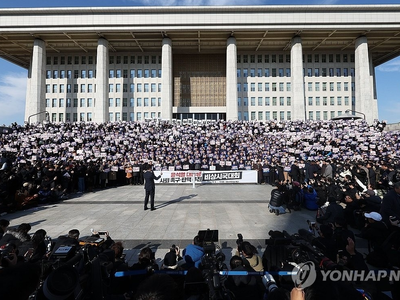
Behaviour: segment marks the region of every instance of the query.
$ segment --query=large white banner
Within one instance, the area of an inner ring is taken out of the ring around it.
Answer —
[[[222,171],[202,171],[189,170],[185,171],[164,171],[161,178],[157,183],[170,184],[188,184],[193,183],[193,177],[195,182],[196,183],[215,183],[219,184],[234,183],[257,183],[257,171],[251,170]],[[156,176],[160,175],[161,171],[154,171]]]

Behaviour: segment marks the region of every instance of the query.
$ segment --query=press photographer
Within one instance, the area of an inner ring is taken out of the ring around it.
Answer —
[[[237,247],[236,254],[234,255],[241,256],[244,260],[244,264],[249,267],[253,269],[255,271],[260,272],[264,270],[264,266],[263,266],[261,257],[258,254],[258,252],[256,248],[248,242],[247,241],[243,241],[243,236],[240,234],[238,234],[238,238],[236,242],[237,243]]]
[[[116,255],[114,249],[110,249],[112,239],[109,237],[108,232],[104,233],[104,239],[96,232],[90,236],[85,236],[79,239],[79,231],[75,229],[69,231],[68,235],[60,237],[53,243],[54,247],[51,251],[48,260],[41,260],[42,276],[41,274],[42,281],[37,290],[31,297],[31,299],[62,299],[68,299],[72,297],[75,299],[100,299],[109,294],[113,289],[110,280],[110,275],[115,268],[113,268]]]

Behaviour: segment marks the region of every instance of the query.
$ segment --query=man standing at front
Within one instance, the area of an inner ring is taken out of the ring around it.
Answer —
[[[152,170],[152,165],[148,164],[145,169],[143,176],[145,183],[144,187],[145,191],[145,195],[144,210],[148,210],[148,206],[149,196],[150,196],[151,211],[155,210],[154,204],[155,190],[155,184],[154,180],[157,180],[161,178],[162,172],[159,176],[155,176],[155,175]]]

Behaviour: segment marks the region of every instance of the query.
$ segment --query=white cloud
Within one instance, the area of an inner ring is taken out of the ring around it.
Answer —
[[[384,64],[377,67],[378,71],[385,72],[400,72],[400,58],[396,58],[396,59],[390,61]]]
[[[14,122],[16,122],[19,124],[23,124],[25,107],[27,76],[27,72],[20,72],[18,73],[7,73],[0,76],[0,125],[4,124],[9,125]]]

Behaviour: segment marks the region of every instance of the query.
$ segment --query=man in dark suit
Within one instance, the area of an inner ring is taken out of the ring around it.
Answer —
[[[155,176],[155,175],[152,170],[152,165],[148,164],[144,172],[143,177],[145,181],[144,190],[145,188],[145,195],[144,210],[148,210],[148,206],[149,196],[150,196],[151,211],[155,210],[154,204],[155,190],[155,184],[154,180],[157,180],[161,178],[162,172],[159,176]]]

